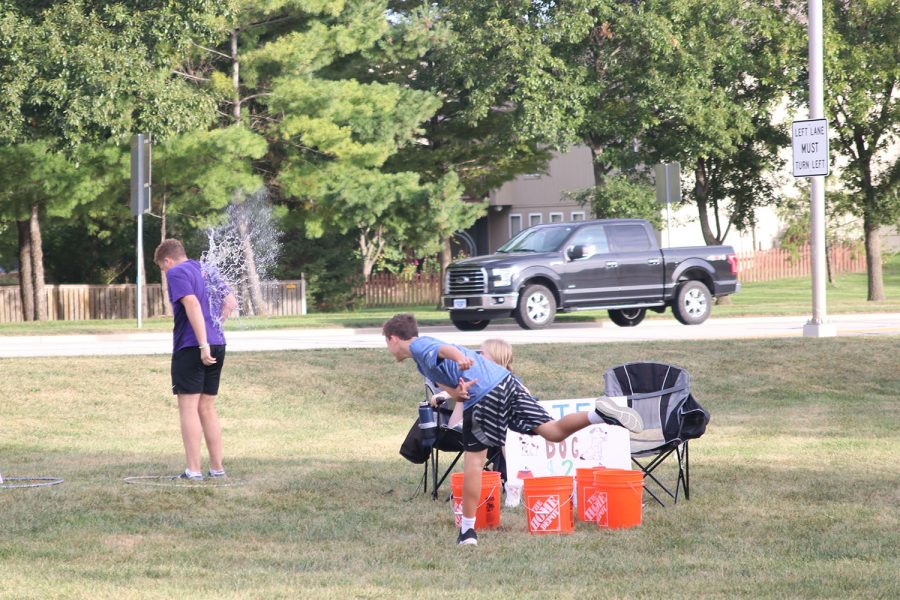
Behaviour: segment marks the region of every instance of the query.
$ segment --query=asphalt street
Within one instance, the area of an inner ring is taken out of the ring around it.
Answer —
[[[501,337],[514,344],[567,343],[604,343],[661,340],[687,340],[803,337],[803,328],[809,317],[712,318],[698,326],[683,326],[673,319],[648,319],[636,327],[622,328],[608,322],[585,324],[556,324],[544,330],[524,330],[513,324],[493,324],[481,332],[461,332],[451,326],[423,327],[419,333],[436,337],[448,342],[477,347],[485,338]],[[14,357],[170,354],[172,336],[168,333],[144,333],[137,330],[133,333],[97,335],[0,336],[0,357]],[[330,348],[379,348],[385,345],[379,328],[255,330],[242,330],[239,325],[226,332],[229,352],[273,351]],[[835,327],[838,337],[853,336],[900,336],[900,313],[836,315],[827,320]]]

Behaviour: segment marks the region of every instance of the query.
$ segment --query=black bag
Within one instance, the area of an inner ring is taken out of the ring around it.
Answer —
[[[400,448],[399,453],[407,460],[415,464],[424,464],[430,456],[431,448],[425,445],[421,428],[420,429],[418,417],[413,424]]]

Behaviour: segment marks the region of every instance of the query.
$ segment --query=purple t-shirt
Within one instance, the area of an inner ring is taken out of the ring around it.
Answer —
[[[166,274],[169,298],[173,308],[174,316],[173,341],[173,352],[184,348],[198,346],[199,342],[188,319],[186,311],[179,299],[192,294],[197,297],[200,304],[206,328],[207,342],[212,345],[220,345],[225,344],[224,335],[216,325],[210,313],[210,304],[206,285],[203,276],[200,263],[192,258],[170,268]]]

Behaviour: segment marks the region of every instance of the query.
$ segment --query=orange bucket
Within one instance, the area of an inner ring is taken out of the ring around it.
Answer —
[[[589,510],[586,514],[586,508],[588,508],[587,497],[593,494],[594,480],[594,471],[606,468],[601,466],[595,467],[577,468],[575,478],[577,516],[580,521],[596,522],[596,515]]]
[[[571,533],[574,528],[574,513],[573,509],[574,491],[574,481],[572,476],[552,476],[548,477],[537,477],[524,480],[523,493],[529,532],[533,534],[564,533]]]
[[[586,504],[585,513],[595,515],[595,521],[599,527],[618,528],[626,528],[640,525],[642,520],[643,476],[643,472],[639,470],[605,469],[594,472],[593,490],[585,499]]]
[[[500,509],[501,503],[500,499],[502,487],[500,471],[482,471],[481,492],[478,506],[476,510],[476,529],[483,529],[497,528],[500,524]],[[457,528],[461,527],[462,505],[463,472],[452,473],[450,478],[454,517]]]

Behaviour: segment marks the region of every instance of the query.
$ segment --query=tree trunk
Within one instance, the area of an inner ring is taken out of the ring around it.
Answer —
[[[441,240],[441,250],[439,254],[440,268],[440,285],[441,285],[437,308],[439,310],[443,308],[441,295],[443,294],[443,283],[445,280],[445,274],[452,260],[451,237],[446,238]]]
[[[269,309],[262,295],[261,284],[256,265],[254,251],[251,243],[249,225],[247,221],[246,208],[246,204],[241,204],[238,211],[237,222],[238,229],[242,251],[245,259],[247,271],[247,284],[251,302],[254,310],[254,314],[264,316],[269,315]]]
[[[31,247],[32,263],[32,270],[34,298],[34,314],[35,320],[48,320],[47,302],[45,288],[45,279],[43,261],[42,241],[39,217],[39,208],[37,204],[33,204],[31,209],[30,222]]]
[[[232,114],[235,124],[240,124],[241,120],[241,106],[240,83],[240,70],[238,54],[238,43],[239,29],[235,29],[231,32],[230,39],[233,95],[233,99]]]
[[[20,293],[23,321],[34,321],[34,291],[32,273],[31,236],[29,222],[24,220],[16,221],[18,234],[19,256],[19,271]]]
[[[718,245],[720,242],[712,232],[709,221],[708,206],[708,185],[706,173],[706,168],[703,159],[698,159],[695,171],[695,178],[694,195],[697,205],[699,218],[701,229],[705,244],[709,246]]]
[[[370,242],[366,236],[368,228],[360,226],[359,245],[363,262],[362,273],[364,280],[368,280],[371,275],[378,260],[382,255],[384,248],[383,226],[377,226],[371,241]]]
[[[169,317],[173,316],[173,310],[169,300],[167,279],[164,274],[161,273],[161,290],[164,314]],[[167,192],[164,191],[162,195],[161,208],[161,243],[167,239],[167,220],[166,216],[167,202]]]
[[[882,301],[886,299],[884,288],[882,266],[880,238],[878,232],[878,225],[872,223],[870,216],[864,216],[864,229],[866,253],[868,288],[868,301]]]

